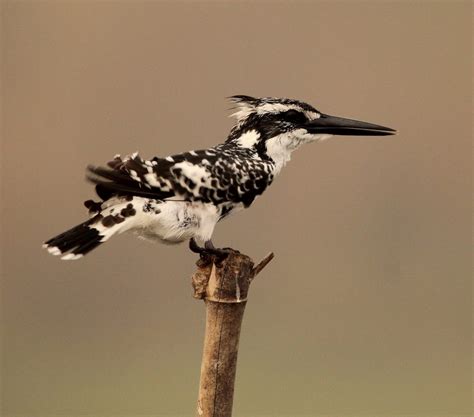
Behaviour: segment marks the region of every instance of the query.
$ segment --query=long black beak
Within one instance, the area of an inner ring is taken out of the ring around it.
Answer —
[[[312,120],[304,125],[305,129],[310,133],[319,134],[344,135],[353,135],[376,136],[392,135],[396,133],[396,130],[386,127],[366,122],[349,119],[323,114],[322,113],[320,118]]]

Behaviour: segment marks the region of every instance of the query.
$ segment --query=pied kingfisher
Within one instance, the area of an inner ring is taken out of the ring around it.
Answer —
[[[237,110],[233,115],[237,120],[225,142],[204,150],[191,151],[162,158],[143,159],[136,153],[122,158],[118,155],[108,163],[108,168],[88,166],[88,179],[95,184],[99,202],[89,200],[84,203],[91,215],[88,220],[49,240],[43,245],[52,255],[61,255],[64,260],[78,259],[118,233],[133,231],[140,237],[172,244],[189,240],[191,250],[201,253],[222,254],[224,250],[215,248],[211,239],[216,224],[231,214],[250,206],[256,197],[262,194],[289,160],[293,151],[304,144],[326,139],[334,135],[391,135],[397,131],[379,125],[328,115],[301,101],[283,98],[256,98],[240,95],[230,97]],[[204,247],[199,247],[196,238],[204,242]]]

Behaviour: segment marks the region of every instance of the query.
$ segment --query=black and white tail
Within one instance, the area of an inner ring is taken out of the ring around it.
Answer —
[[[87,221],[76,226],[63,233],[60,234],[45,242],[43,246],[45,248],[53,255],[63,255],[62,260],[73,260],[78,259],[97,247],[102,243],[103,236],[101,236],[98,229],[94,225],[98,222],[97,215]]]
[[[123,232],[133,227],[137,220],[136,211],[137,202],[131,202],[132,198],[123,197],[123,198],[116,197],[105,202],[99,203],[95,203],[90,200],[84,203],[92,215],[90,219],[46,241],[43,245],[52,255],[60,256],[64,260],[74,260],[79,259],[89,252],[96,248],[115,234]]]

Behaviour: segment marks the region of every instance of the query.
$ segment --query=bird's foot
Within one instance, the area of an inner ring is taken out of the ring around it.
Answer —
[[[191,238],[189,242],[189,247],[191,251],[200,255],[202,259],[209,259],[214,257],[217,262],[222,262],[233,250],[230,248],[215,248],[211,240],[205,242],[204,247],[199,246],[194,238]]]

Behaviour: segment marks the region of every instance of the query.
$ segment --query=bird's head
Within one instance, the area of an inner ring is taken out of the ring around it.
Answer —
[[[239,147],[256,148],[260,155],[272,158],[284,157],[303,144],[326,139],[334,135],[357,135],[374,136],[391,135],[397,132],[390,128],[370,123],[328,115],[321,112],[310,105],[301,101],[283,98],[257,98],[241,95],[229,97],[236,106],[236,112],[232,115],[237,119],[237,123],[232,129],[227,141],[236,143]]]

